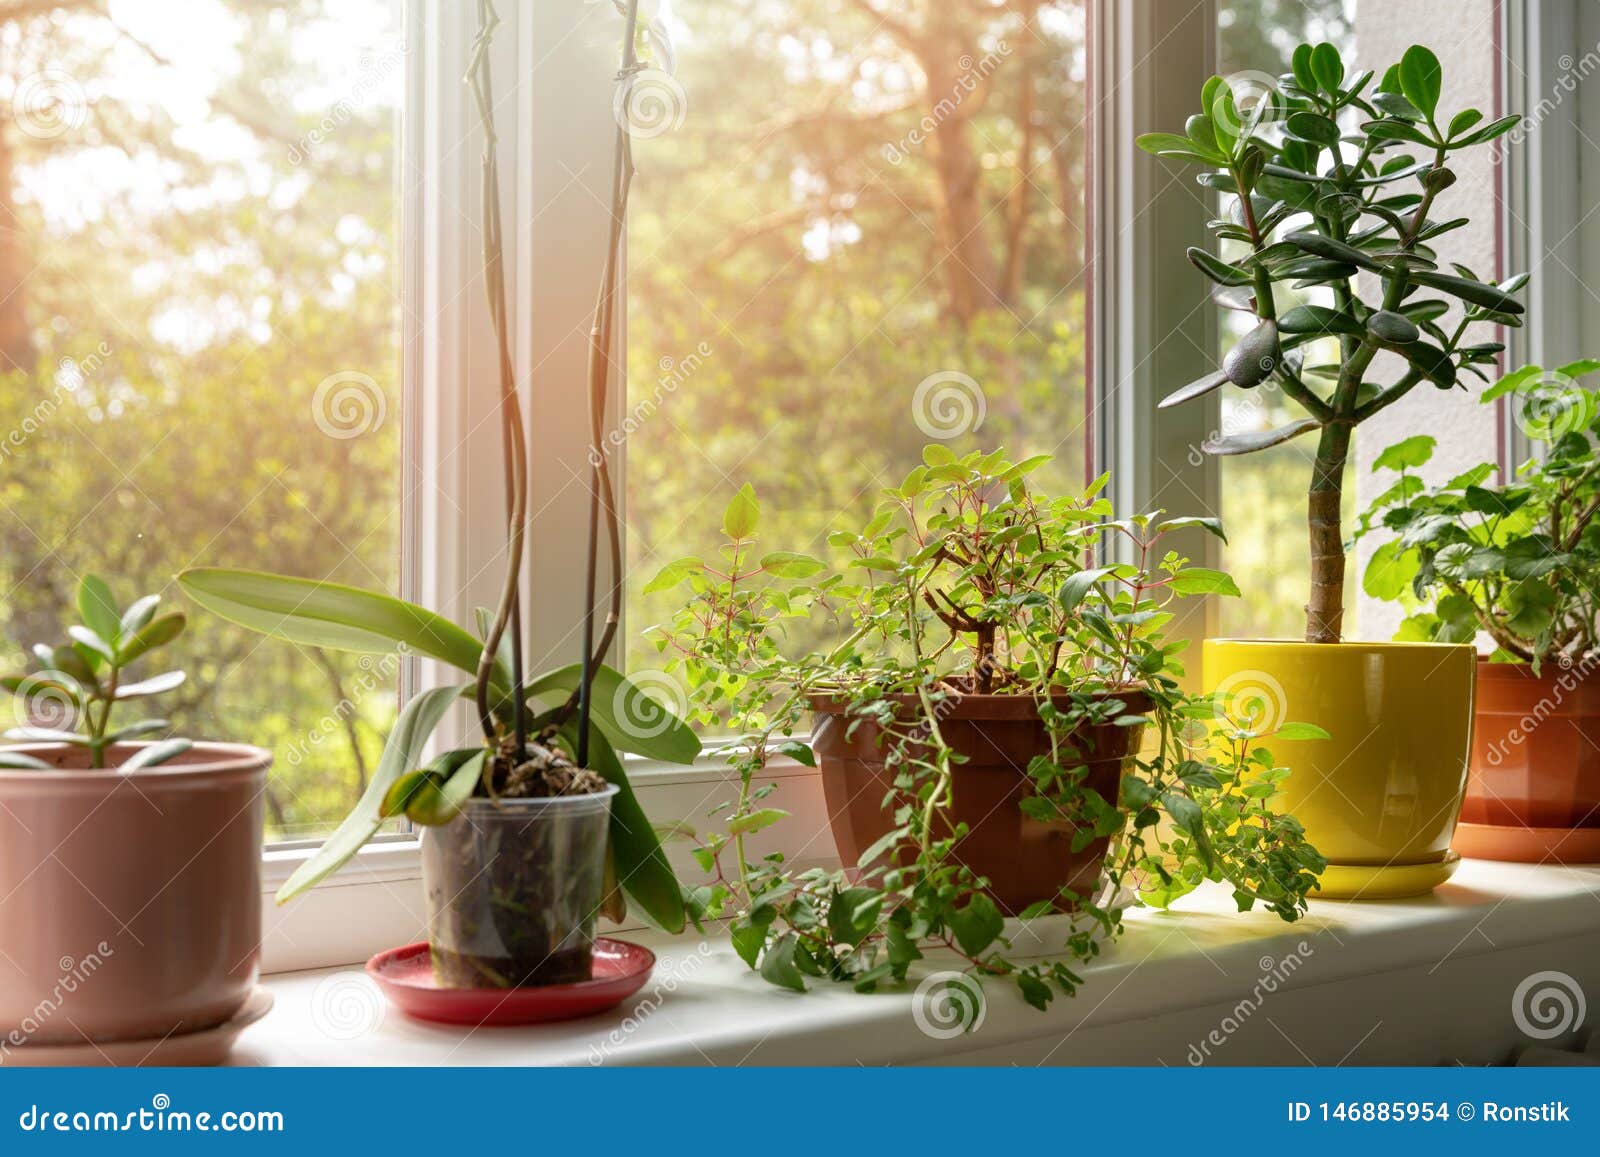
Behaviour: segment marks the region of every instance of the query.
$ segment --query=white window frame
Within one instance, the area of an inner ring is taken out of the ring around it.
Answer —
[[[1216,311],[1195,298],[1193,279],[1171,273],[1212,212],[1200,188],[1131,145],[1136,133],[1183,123],[1215,61],[1216,0],[1088,0],[1091,33],[1092,176],[1088,197],[1094,312],[1091,323],[1094,469],[1115,466],[1113,495],[1120,509],[1217,509],[1220,473],[1214,460],[1192,452],[1219,421],[1216,402],[1157,412],[1159,393],[1210,368],[1216,346]],[[493,49],[514,358],[537,448],[532,463],[534,541],[571,543],[569,552],[533,550],[525,592],[530,672],[575,660],[582,592],[581,546],[587,522],[587,423],[584,390],[588,327],[604,244],[617,26],[611,7],[572,0],[501,3],[502,24]],[[407,71],[402,211],[405,246],[404,410],[406,455],[403,593],[459,622],[496,599],[503,531],[499,440],[492,413],[494,357],[478,269],[479,137],[470,95],[461,83],[473,39],[476,5],[412,0],[406,11]],[[310,850],[286,845],[267,851],[264,969],[274,971],[358,962],[382,948],[426,937],[418,840],[409,837],[371,844],[337,875],[282,909],[269,896]],[[651,817],[698,819],[730,782],[727,768],[708,758],[690,769],[630,760],[630,774]],[[784,828],[821,833],[798,859],[826,863],[833,856],[817,773],[794,763],[779,763],[767,773],[796,819]],[[1215,626],[1215,608],[1205,604],[1174,627],[1197,640]],[[407,693],[446,676],[414,661],[401,680]],[[1201,533],[1184,549],[1199,561],[1215,559],[1215,542]],[[669,849],[679,869],[694,870],[680,845]],[[614,416],[621,417],[624,389],[612,389]],[[577,31],[580,22],[609,30],[592,36]]]

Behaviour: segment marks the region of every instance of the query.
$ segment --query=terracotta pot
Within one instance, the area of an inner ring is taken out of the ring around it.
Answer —
[[[190,751],[163,765],[129,773],[86,769],[82,750],[53,744],[14,747],[59,766],[60,771],[0,770],[0,1011],[0,1049],[76,1042],[158,1038],[217,1026],[241,1008],[257,980],[261,916],[260,851],[263,797],[270,752],[242,745],[197,742]],[[142,744],[113,746],[107,762],[118,764]]]
[[[1026,696],[970,694],[946,701],[938,726],[954,752],[967,758],[953,767],[949,824],[967,824],[969,831],[954,847],[955,858],[990,881],[989,894],[1005,914],[1015,915],[1036,902],[1056,900],[1063,886],[1087,895],[1099,882],[1107,840],[1099,838],[1075,853],[1070,846],[1077,827],[1069,823],[1034,820],[1023,813],[1019,803],[1033,791],[1025,769],[1033,758],[1051,750],[1047,730],[1038,717],[1035,701]],[[859,722],[852,735],[844,701],[814,696],[812,746],[818,759],[830,821],[842,863],[856,867],[863,852],[893,828],[892,809],[884,799],[894,791],[892,774],[885,768],[880,728],[868,721]],[[1125,759],[1137,752],[1143,728],[1103,725],[1081,727],[1069,740],[1086,756],[1087,785],[1108,800],[1116,800]],[[1148,710],[1151,702],[1140,692],[1116,695],[1133,713]],[[893,696],[911,717],[916,709],[914,696]]]
[[[1461,820],[1472,824],[1530,828],[1600,827],[1600,676],[1590,667],[1563,668],[1553,663],[1542,664],[1539,676],[1526,665],[1480,661],[1477,670],[1477,704],[1469,782]]]

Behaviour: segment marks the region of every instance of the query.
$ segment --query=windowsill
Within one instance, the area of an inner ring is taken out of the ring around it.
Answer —
[[[1452,882],[1426,898],[1360,904],[1316,900],[1307,919],[1289,926],[1266,913],[1237,914],[1226,889],[1209,888],[1172,913],[1135,910],[1119,946],[1082,971],[1086,982],[1076,999],[1058,999],[1045,1014],[1027,1007],[1006,983],[991,980],[985,1021],[976,1032],[939,1040],[922,1033],[913,1017],[911,988],[868,996],[818,982],[806,996],[775,990],[745,969],[719,934],[701,939],[629,932],[661,957],[651,983],[615,1011],[576,1021],[536,1027],[468,1030],[413,1021],[384,1005],[371,983],[349,968],[277,974],[264,982],[278,1000],[273,1012],[242,1035],[235,1063],[278,1065],[814,1064],[955,1063],[1096,1064],[1284,1064],[1434,1064],[1503,1062],[1529,1042],[1513,1018],[1513,992],[1532,973],[1559,971],[1600,1000],[1600,868],[1555,868],[1468,860]],[[1026,930],[1044,956],[1055,920],[1045,919]],[[916,976],[945,966],[932,956]]]

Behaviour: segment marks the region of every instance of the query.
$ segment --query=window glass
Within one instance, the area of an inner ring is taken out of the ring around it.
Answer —
[[[704,0],[661,8],[676,43],[677,75],[644,74],[634,124],[638,172],[630,208],[626,472],[630,661],[636,668],[658,661],[640,630],[668,615],[682,591],[643,595],[640,589],[663,563],[688,555],[715,557],[721,511],[738,485],[751,481],[762,498],[762,547],[826,554],[825,530],[871,511],[881,487],[900,481],[929,441],[1057,456],[1042,485],[1073,489],[1084,482],[1087,277],[1084,264],[1085,16],[1083,3],[859,0]]]
[[[395,589],[400,511],[395,161],[404,64],[397,5],[378,0],[184,0],[114,0],[108,5],[13,5],[0,13],[0,221],[0,582],[0,619],[9,663],[24,664],[29,644],[61,637],[79,575],[101,573],[124,603],[147,591],[182,605],[173,575],[190,564],[242,566]],[[270,642],[200,612],[172,654],[189,672],[187,684],[160,701],[181,735],[256,743],[275,750],[267,822],[272,836],[305,836],[339,818],[362,787],[394,711],[398,658],[362,659]]]

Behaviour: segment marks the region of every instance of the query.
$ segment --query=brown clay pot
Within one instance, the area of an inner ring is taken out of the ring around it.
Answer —
[[[40,1045],[147,1039],[200,1030],[223,1023],[242,1006],[257,980],[261,920],[260,849],[264,787],[270,752],[245,745],[197,742],[191,750],[165,764],[124,774],[116,770],[88,770],[82,749],[56,745],[12,747],[55,764],[59,771],[0,770],[0,1016],[0,1050]],[[119,744],[110,750],[107,763],[118,764],[142,744]]]
[[[1468,788],[1461,815],[1463,824],[1525,829],[1600,828],[1600,668],[1543,663],[1537,677],[1527,665],[1480,661],[1477,670],[1477,701]]]
[[[967,759],[953,765],[949,825],[967,824],[968,832],[954,847],[954,857],[990,882],[988,893],[1005,914],[1016,915],[1036,902],[1056,900],[1063,886],[1087,895],[1099,882],[1107,839],[1097,839],[1076,853],[1070,847],[1076,826],[1065,822],[1046,822],[1027,817],[1018,804],[1033,791],[1026,770],[1033,757],[1050,752],[1049,736],[1032,698],[1026,696],[970,694],[945,702],[938,727],[953,751]],[[893,775],[885,768],[880,729],[868,721],[859,722],[852,735],[844,701],[819,696],[812,699],[815,720],[811,743],[818,760],[832,830],[843,865],[854,868],[863,852],[893,829],[893,805],[884,807],[885,797],[894,790]],[[1117,799],[1124,761],[1137,752],[1143,728],[1103,725],[1081,727],[1070,739],[1089,766],[1085,784],[1110,801]],[[1141,692],[1116,695],[1135,714],[1149,709],[1150,702]],[[893,696],[909,714],[916,710],[914,696]]]

